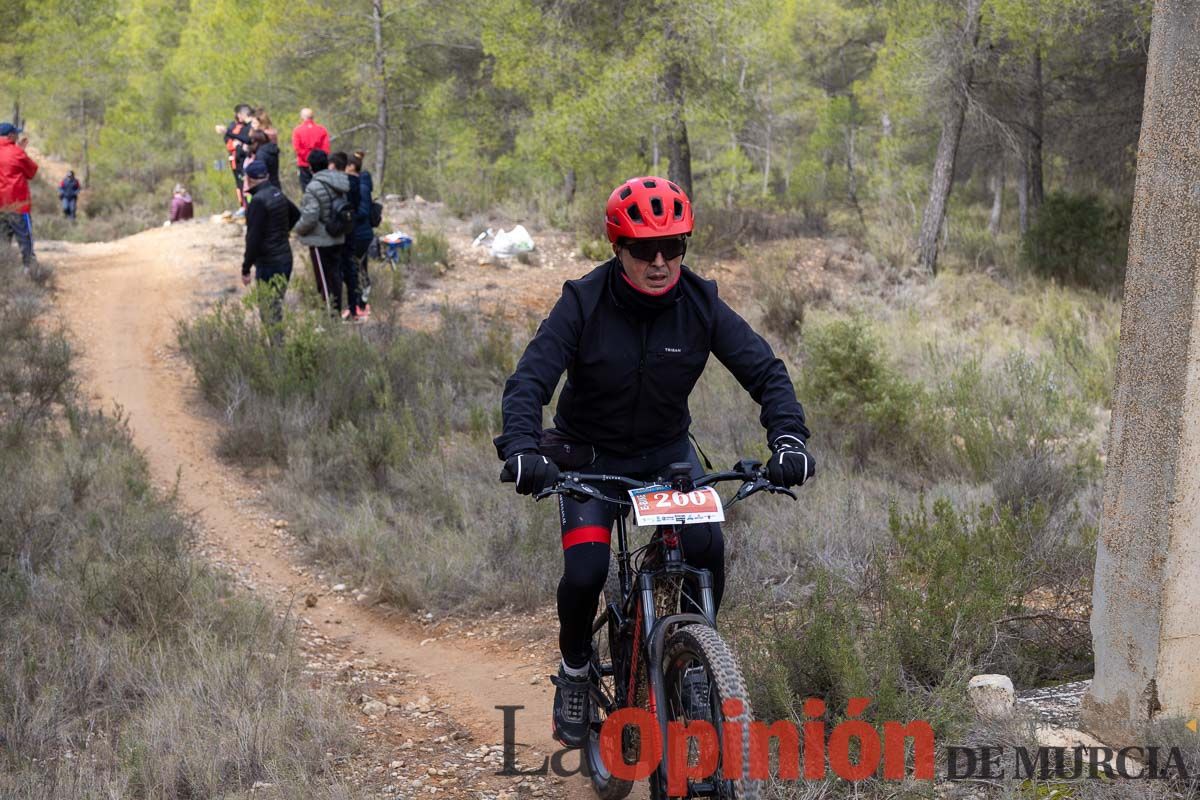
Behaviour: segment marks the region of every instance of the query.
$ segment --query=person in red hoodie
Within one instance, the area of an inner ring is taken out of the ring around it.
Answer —
[[[292,143],[296,156],[301,192],[305,190],[313,174],[308,165],[308,155],[314,150],[321,150],[327,153],[330,152],[330,141],[327,129],[313,120],[313,111],[309,108],[303,108],[300,112],[301,123],[292,132]]]
[[[25,151],[27,139],[21,135],[22,130],[10,122],[2,122],[0,126],[0,227],[9,239],[16,239],[20,248],[23,263],[27,272],[35,261],[30,210],[30,194],[28,182],[37,173],[38,167]]]

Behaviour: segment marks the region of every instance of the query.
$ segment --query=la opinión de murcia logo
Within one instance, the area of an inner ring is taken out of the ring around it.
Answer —
[[[883,722],[881,728],[860,718],[871,702],[868,698],[851,698],[847,705],[847,719],[831,727],[824,719],[826,704],[818,698],[808,698],[803,705],[803,723],[750,721],[748,736],[749,763],[745,763],[743,747],[746,722],[741,701],[725,700],[719,725],[703,720],[668,723],[665,743],[656,717],[644,708],[622,708],[604,720],[599,737],[600,754],[609,772],[617,779],[637,781],[649,778],[665,760],[669,794],[686,794],[688,781],[707,780],[719,769],[725,779],[770,779],[771,752],[776,755],[776,780],[821,780],[832,774],[852,783],[873,778],[935,780],[935,734],[928,721]],[[1188,771],[1178,748],[1151,746],[1127,748],[960,746],[947,747],[944,779],[952,781],[973,779],[1034,778],[1045,780],[1188,778]],[[500,705],[504,721],[503,767],[498,776],[544,775],[551,771],[561,778],[586,772],[586,761],[576,753],[578,767],[569,765],[572,750],[564,749],[544,758],[539,768],[519,769],[516,763],[516,713],[525,706]],[[623,746],[627,728],[636,730],[640,744],[637,761],[626,761]]]

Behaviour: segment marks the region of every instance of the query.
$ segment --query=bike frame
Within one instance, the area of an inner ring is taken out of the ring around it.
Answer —
[[[661,665],[667,635],[673,627],[686,624],[700,624],[715,628],[715,604],[712,588],[712,576],[710,570],[693,567],[684,563],[680,539],[681,526],[658,526],[650,545],[661,548],[663,561],[652,569],[632,572],[626,517],[622,514],[616,518],[618,572],[621,597],[615,600],[609,598],[605,611],[594,624],[593,634],[598,633],[602,626],[609,625],[610,662],[607,666],[601,663],[601,674],[613,675],[616,692],[611,701],[601,696],[593,698],[612,710],[628,705],[638,659],[645,659],[647,665],[649,706],[656,718],[662,743],[667,741],[668,710],[664,701],[666,696]],[[699,592],[700,613],[677,613],[658,618],[654,595],[655,583],[666,577],[692,578]],[[618,671],[617,654],[625,638],[632,636],[633,641],[630,650],[630,662]],[[656,768],[662,785],[667,781],[665,757]]]

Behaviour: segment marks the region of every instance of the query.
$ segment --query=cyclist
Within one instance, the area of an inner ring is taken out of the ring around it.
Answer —
[[[816,464],[805,448],[809,432],[788,372],[764,339],[718,297],[716,284],[693,273],[682,262],[693,227],[693,212],[687,195],[671,181],[654,177],[631,178],[613,191],[606,206],[606,229],[615,256],[580,279],[565,282],[562,295],[525,350],[502,395],[503,433],[495,439],[498,455],[516,479],[516,491],[530,495],[556,483],[560,467],[653,480],[671,463],[690,461],[697,476],[704,472],[689,439],[689,397],[711,353],[726,366],[761,407],[761,418],[772,453],[767,465],[770,481],[783,486],[798,486],[814,474]],[[579,747],[586,739],[590,719],[588,669],[592,623],[608,570],[611,529],[616,513],[610,504],[559,497],[564,569],[557,591],[561,660],[553,709],[553,736],[566,746]],[[720,602],[724,584],[724,544],[719,524],[687,527],[682,545],[687,563],[712,571],[715,603]],[[542,431],[542,413],[565,370],[567,375],[551,430]]]

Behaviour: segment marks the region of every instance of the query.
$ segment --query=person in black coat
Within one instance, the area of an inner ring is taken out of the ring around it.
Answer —
[[[268,172],[268,179],[270,183],[278,188],[282,188],[279,177],[279,158],[280,152],[277,144],[271,142],[266,132],[256,129],[251,134],[250,152],[256,162],[261,161],[266,165]]]
[[[691,462],[694,476],[705,472],[689,437],[690,417],[688,400],[710,357],[715,355],[761,407],[760,417],[772,454],[766,466],[770,480],[781,487],[799,485],[815,473],[815,463],[805,446],[810,433],[787,370],[766,341],[718,296],[716,283],[698,276],[682,263],[694,222],[689,199],[677,185],[660,177],[633,178],[615,189],[606,206],[606,226],[615,256],[582,278],[565,283],[561,297],[530,341],[502,393],[503,431],[494,444],[519,493],[532,494],[557,483],[560,468],[650,480],[663,475],[670,463]],[[577,748],[586,738],[590,725],[588,672],[592,622],[608,570],[611,532],[616,510],[609,504],[558,497],[565,570],[557,591],[561,660],[553,711],[553,734],[563,744]],[[718,523],[688,526],[684,551],[688,563],[712,572],[714,602],[719,606],[724,586],[724,543]],[[552,429],[542,431],[542,414],[566,371]]]
[[[260,308],[263,323],[272,327],[273,338],[279,335],[278,326],[282,319],[282,304],[292,269],[293,262],[289,236],[290,231],[300,217],[300,211],[274,184],[270,183],[266,164],[256,159],[246,167],[250,199],[247,211],[245,249],[242,266],[242,281],[245,286],[250,284],[250,269],[254,267],[256,280],[268,293]]]
[[[374,238],[374,230],[371,224],[371,210],[373,203],[373,180],[370,172],[363,169],[364,151],[355,151],[349,158],[346,171],[351,181],[350,197],[355,206],[354,227],[346,242],[351,249],[351,255],[358,272],[359,302],[359,316],[366,320],[370,315],[369,297],[371,286],[368,268],[370,246]]]
[[[67,176],[60,182],[58,193],[64,215],[71,219],[76,219],[77,202],[81,187],[79,182],[72,171],[68,171]]]

